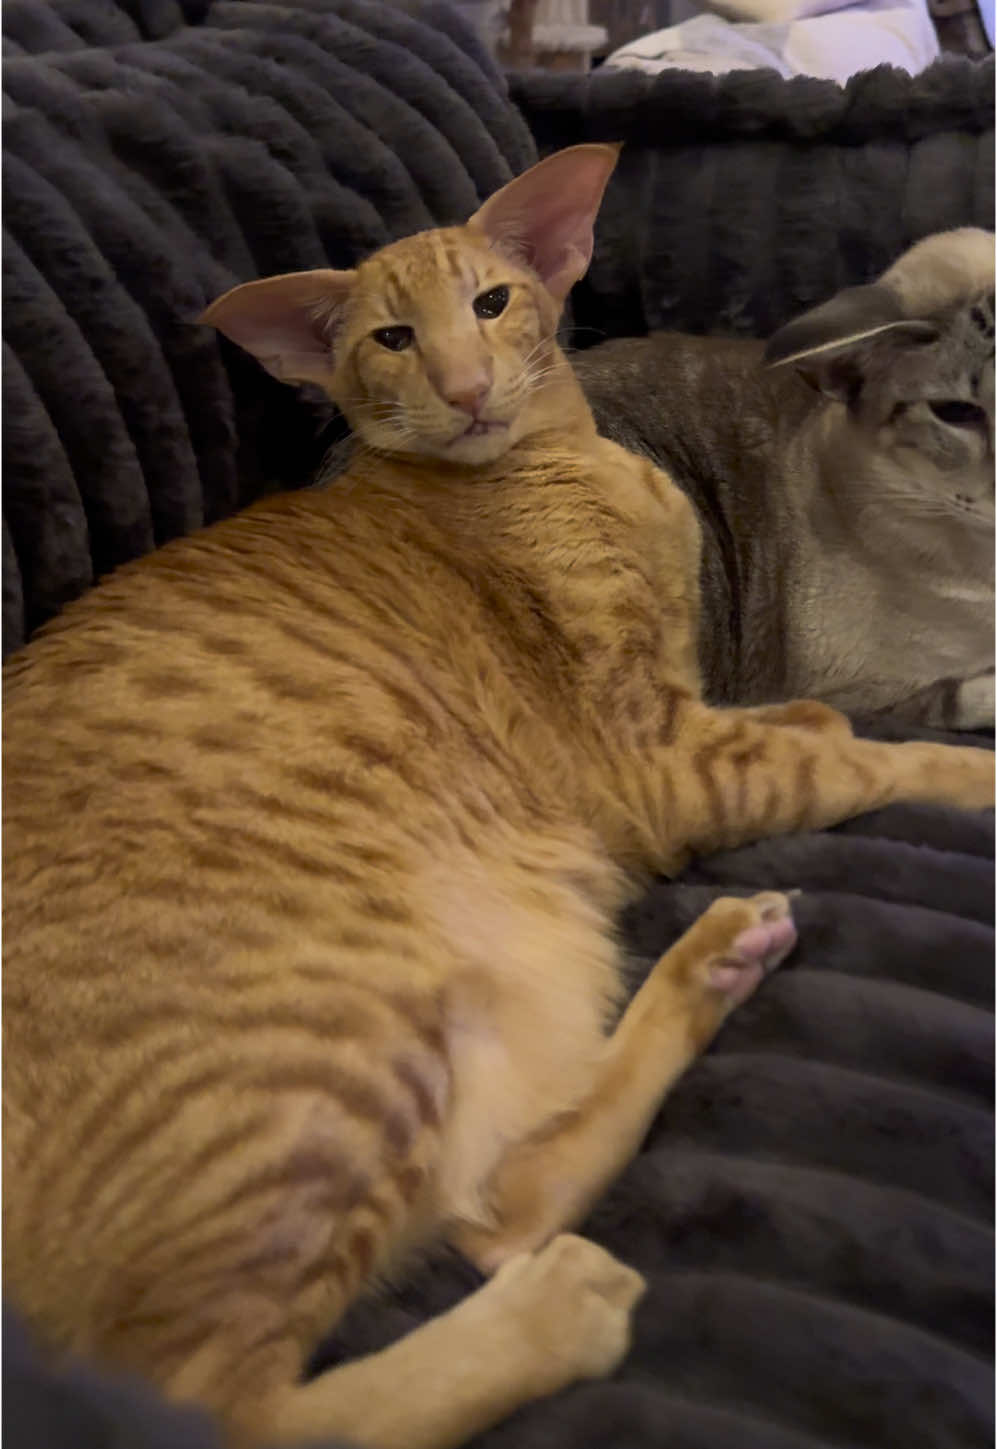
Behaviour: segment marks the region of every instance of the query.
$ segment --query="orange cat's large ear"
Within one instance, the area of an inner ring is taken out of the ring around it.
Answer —
[[[355,272],[323,269],[271,277],[237,286],[213,302],[197,320],[213,326],[257,358],[266,369],[283,382],[326,381],[332,369],[332,349],[335,332],[356,276]]]
[[[469,219],[468,226],[485,234],[492,243],[527,262],[553,296],[562,302],[573,284],[584,274],[592,257],[594,224],[607,184],[618,159],[619,145],[581,144],[553,154],[499,190]]]

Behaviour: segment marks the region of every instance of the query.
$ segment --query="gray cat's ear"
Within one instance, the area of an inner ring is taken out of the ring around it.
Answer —
[[[333,338],[356,277],[355,271],[318,270],[279,275],[237,286],[214,301],[197,320],[220,329],[231,340],[255,356],[260,363],[279,380],[291,382],[321,382],[327,380],[333,368],[332,351]]]
[[[534,270],[549,292],[560,302],[589,266],[594,242],[594,225],[605,189],[616,164],[621,146],[604,144],[582,144],[554,153],[492,195],[468,221],[468,228],[484,233],[492,243],[518,257]]]
[[[883,354],[884,349],[923,345],[936,339],[939,331],[933,323],[905,316],[899,298],[886,286],[878,283],[846,289],[784,326],[768,341],[764,356],[768,367],[793,366],[814,388],[831,397],[846,401],[854,397],[873,358]]]

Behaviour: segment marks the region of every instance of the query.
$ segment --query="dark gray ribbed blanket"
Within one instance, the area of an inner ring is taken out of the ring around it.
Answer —
[[[769,72],[742,72],[719,78],[673,72],[654,77],[637,72],[605,71],[583,78],[558,74],[513,77],[512,92],[544,153],[583,140],[620,140],[626,144],[600,213],[599,242],[591,269],[572,297],[576,319],[580,346],[602,335],[636,335],[654,329],[767,337],[791,317],[845,286],[873,279],[913,242],[932,232],[965,225],[994,226],[994,60],[981,65],[947,58],[915,78],[884,66],[858,75],[843,90],[831,82],[799,78],[786,82]]]
[[[189,320],[225,286],[263,273],[352,260],[385,240],[433,223],[455,221],[536,153],[525,116],[541,149],[597,136],[630,139],[600,227],[593,277],[574,298],[578,343],[650,325],[763,332],[801,305],[876,272],[913,238],[944,225],[992,222],[992,67],[942,66],[916,81],[878,71],[847,90],[750,74],[719,81],[681,76],[514,77],[515,112],[489,59],[447,6],[323,0],[269,6],[246,0],[6,0],[6,128],[4,618],[7,648],[114,564],[241,505],[265,488],[306,482],[337,425],[328,407],[280,386]],[[624,923],[637,960],[634,978],[719,891],[800,886],[801,948],[674,1091],[641,1152],[586,1229],[649,1276],[632,1354],[616,1377],[529,1408],[479,1442],[519,1449],[971,1449],[992,1443],[992,1175],[993,819],[898,806],[831,832],[774,841],[700,863],[675,884],[661,883]],[[15,1336],[5,1340],[6,1446],[92,1449],[113,1439],[121,1449],[216,1442],[154,1401],[81,1367],[61,1380]],[[377,1346],[452,1302],[476,1282],[468,1266],[447,1258],[419,1270],[408,1285],[352,1312],[316,1363]]]

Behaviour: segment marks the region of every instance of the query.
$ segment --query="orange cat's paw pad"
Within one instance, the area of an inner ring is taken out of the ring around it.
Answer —
[[[711,958],[707,965],[706,979],[711,988],[727,997],[732,1006],[739,1004],[750,996],[764,978],[784,961],[796,944],[798,937],[787,897],[769,893],[748,903],[757,907],[759,919],[736,934],[721,955]]]

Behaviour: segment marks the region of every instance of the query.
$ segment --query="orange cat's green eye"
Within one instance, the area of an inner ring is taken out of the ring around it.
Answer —
[[[481,319],[492,319],[500,315],[505,309],[509,300],[509,288],[503,284],[478,295],[472,304],[475,314]]]
[[[371,333],[372,338],[380,345],[391,351],[400,352],[409,347],[415,337],[412,327],[405,325],[394,325],[377,329]]]

